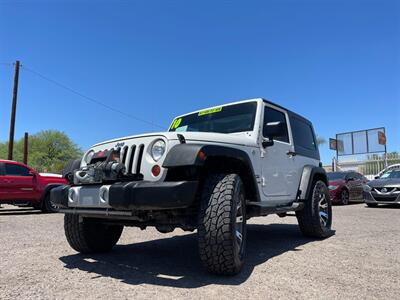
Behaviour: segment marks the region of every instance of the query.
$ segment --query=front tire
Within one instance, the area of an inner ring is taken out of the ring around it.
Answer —
[[[92,220],[73,214],[65,214],[64,219],[64,229],[67,240],[70,246],[75,250],[81,253],[94,253],[110,251],[118,241],[123,231],[123,226],[119,225],[107,225],[95,222]]]
[[[42,213],[43,212],[50,213],[54,213],[58,211],[58,207],[51,203],[50,198],[50,191],[45,197],[41,206]]]
[[[303,209],[296,212],[296,215],[299,225],[301,231],[305,236],[319,238],[326,238],[332,234],[331,226],[332,222],[332,206],[328,188],[324,182],[320,181],[316,181],[313,185],[309,199],[306,199],[305,205]]]
[[[243,266],[244,262],[246,238],[246,207],[244,186],[240,177],[236,174],[212,174],[206,180],[202,191],[198,225],[198,242],[200,258],[208,271],[215,274],[224,275],[233,275],[239,273]]]

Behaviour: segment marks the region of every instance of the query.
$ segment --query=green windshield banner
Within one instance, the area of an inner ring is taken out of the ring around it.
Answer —
[[[201,111],[198,114],[198,116],[202,116],[215,113],[220,112],[222,111],[222,107],[218,107],[214,108]]]

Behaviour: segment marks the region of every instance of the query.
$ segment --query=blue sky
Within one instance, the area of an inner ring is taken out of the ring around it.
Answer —
[[[77,91],[133,116],[167,127],[174,115],[213,105],[236,100],[259,97],[267,98],[303,115],[312,120],[319,135],[327,139],[340,132],[386,126],[389,151],[400,151],[400,1],[353,1],[349,0],[313,1],[99,1],[95,4],[91,1],[0,1],[0,140],[5,141],[8,136],[12,92],[13,66],[4,64],[20,59],[23,66],[21,70],[16,129],[16,138],[21,138],[26,130],[32,134],[44,129],[58,129],[64,131],[84,149],[96,142],[115,137],[157,130],[154,126],[127,117],[90,102],[41,78],[27,70],[32,69]],[[322,161],[328,164],[334,153],[325,146],[321,147]]]

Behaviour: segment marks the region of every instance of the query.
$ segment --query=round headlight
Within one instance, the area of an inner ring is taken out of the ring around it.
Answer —
[[[85,159],[84,159],[87,164],[90,164],[90,160],[91,161],[93,157],[95,152],[92,150],[91,150],[86,154]]]
[[[154,142],[152,147],[151,150],[151,155],[154,160],[157,161],[162,157],[165,152],[166,145],[164,141],[162,140],[158,140]]]

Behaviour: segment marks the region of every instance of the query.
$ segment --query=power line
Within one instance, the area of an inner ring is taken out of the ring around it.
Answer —
[[[145,123],[151,126],[153,126],[164,129],[164,127],[162,126],[137,117],[122,111],[114,108],[106,104],[91,97],[89,97],[63,84],[44,75],[32,69],[25,66],[26,65],[21,65],[21,69],[24,69],[49,82],[72,93],[81,97],[88,101],[95,103],[114,112],[118,113],[127,117],[143,123]]]

